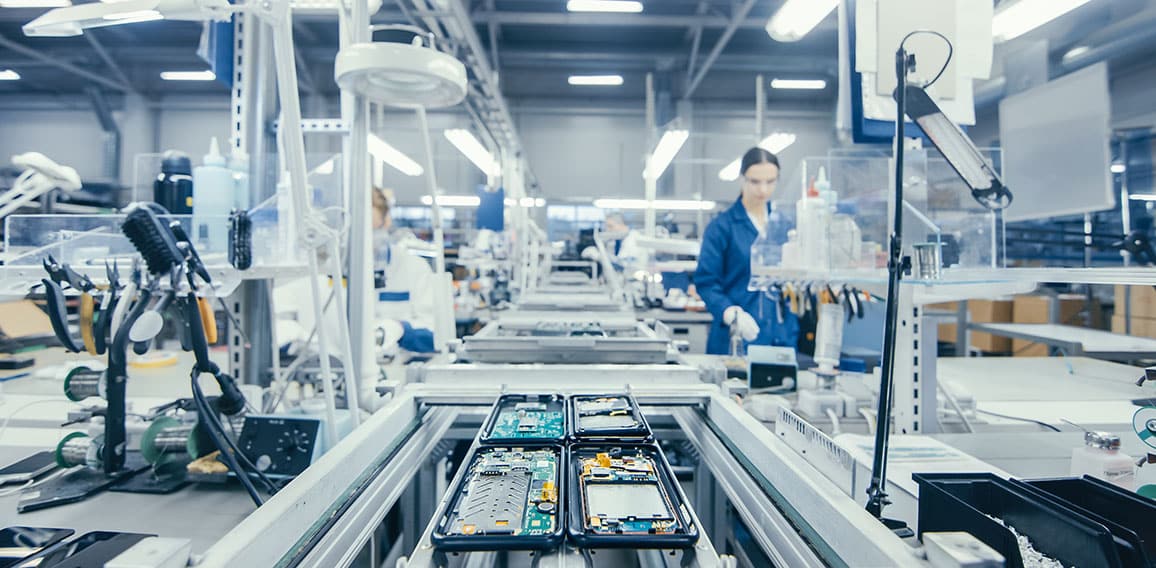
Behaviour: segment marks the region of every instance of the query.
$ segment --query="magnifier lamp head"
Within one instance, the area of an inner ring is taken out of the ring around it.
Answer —
[[[335,79],[341,89],[375,102],[389,106],[408,107],[422,106],[428,109],[449,107],[462,103],[467,93],[467,73],[464,65],[454,57],[432,48],[414,44],[386,42],[358,43],[341,50],[336,59]]]

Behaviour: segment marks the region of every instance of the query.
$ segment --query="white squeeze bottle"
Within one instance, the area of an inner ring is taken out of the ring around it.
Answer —
[[[1074,449],[1070,469],[1071,476],[1089,475],[1114,484],[1128,490],[1132,490],[1134,485],[1134,458],[1119,452],[1120,438],[1112,433],[1087,431],[1085,435],[1085,446]]]
[[[201,253],[226,251],[229,225],[228,218],[234,204],[234,193],[236,188],[232,171],[228,168],[227,161],[220,151],[217,139],[213,137],[211,141],[209,153],[204,156],[203,164],[193,169],[194,198],[192,239]]]

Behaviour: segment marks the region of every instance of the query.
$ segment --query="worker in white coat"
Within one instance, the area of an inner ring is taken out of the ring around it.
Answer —
[[[649,263],[650,257],[649,251],[638,244],[639,233],[627,225],[622,214],[618,213],[612,213],[606,216],[605,227],[607,233],[626,233],[625,237],[614,242],[614,255],[619,265],[632,268],[643,268]]]
[[[378,341],[385,354],[394,354],[398,348],[411,352],[427,353],[436,351],[434,332],[436,312],[434,273],[427,261],[410,253],[402,240],[391,236],[390,197],[386,190],[373,188],[373,212],[376,304],[375,313]]]

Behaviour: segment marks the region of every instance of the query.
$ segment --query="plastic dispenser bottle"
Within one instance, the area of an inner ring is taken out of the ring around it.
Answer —
[[[163,206],[172,214],[189,214],[193,212],[193,182],[191,161],[187,155],[181,152],[171,150],[164,153],[161,165],[161,173],[153,182],[153,201]]]
[[[827,181],[825,169],[821,167],[818,178],[807,191],[807,195],[796,204],[797,226],[800,256],[802,267],[817,270],[830,270],[828,234],[830,218],[830,207],[824,200],[820,188],[825,188],[829,193],[829,182]]]
[[[838,304],[821,304],[819,308],[818,322],[816,331],[814,359],[818,366],[814,372],[818,379],[819,388],[815,390],[803,390],[799,392],[798,403],[799,409],[805,414],[812,417],[822,417],[830,411],[838,416],[844,414],[844,399],[835,389],[843,341],[843,325],[844,308]]]
[[[197,188],[192,238],[201,252],[221,252],[226,251],[229,225],[228,218],[233,207],[235,186],[233,173],[227,166],[227,159],[220,153],[218,140],[214,137],[211,141],[209,153],[204,156],[203,164],[193,170],[193,184]]]
[[[250,190],[249,157],[244,151],[236,150],[232,154],[229,164],[233,179],[234,185],[234,189],[233,208],[239,210],[247,210],[252,207]]]
[[[1120,437],[1107,432],[1085,431],[1085,445],[1073,450],[1070,472],[1072,476],[1090,475],[1129,490],[1133,489],[1135,479],[1134,475],[1135,459],[1119,451]]]

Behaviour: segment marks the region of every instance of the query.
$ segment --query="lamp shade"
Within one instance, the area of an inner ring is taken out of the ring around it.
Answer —
[[[454,57],[432,48],[411,44],[389,42],[358,43],[341,50],[335,61],[335,79],[340,88],[384,105],[404,107],[444,108],[462,103],[467,93],[467,73],[464,65]]]

